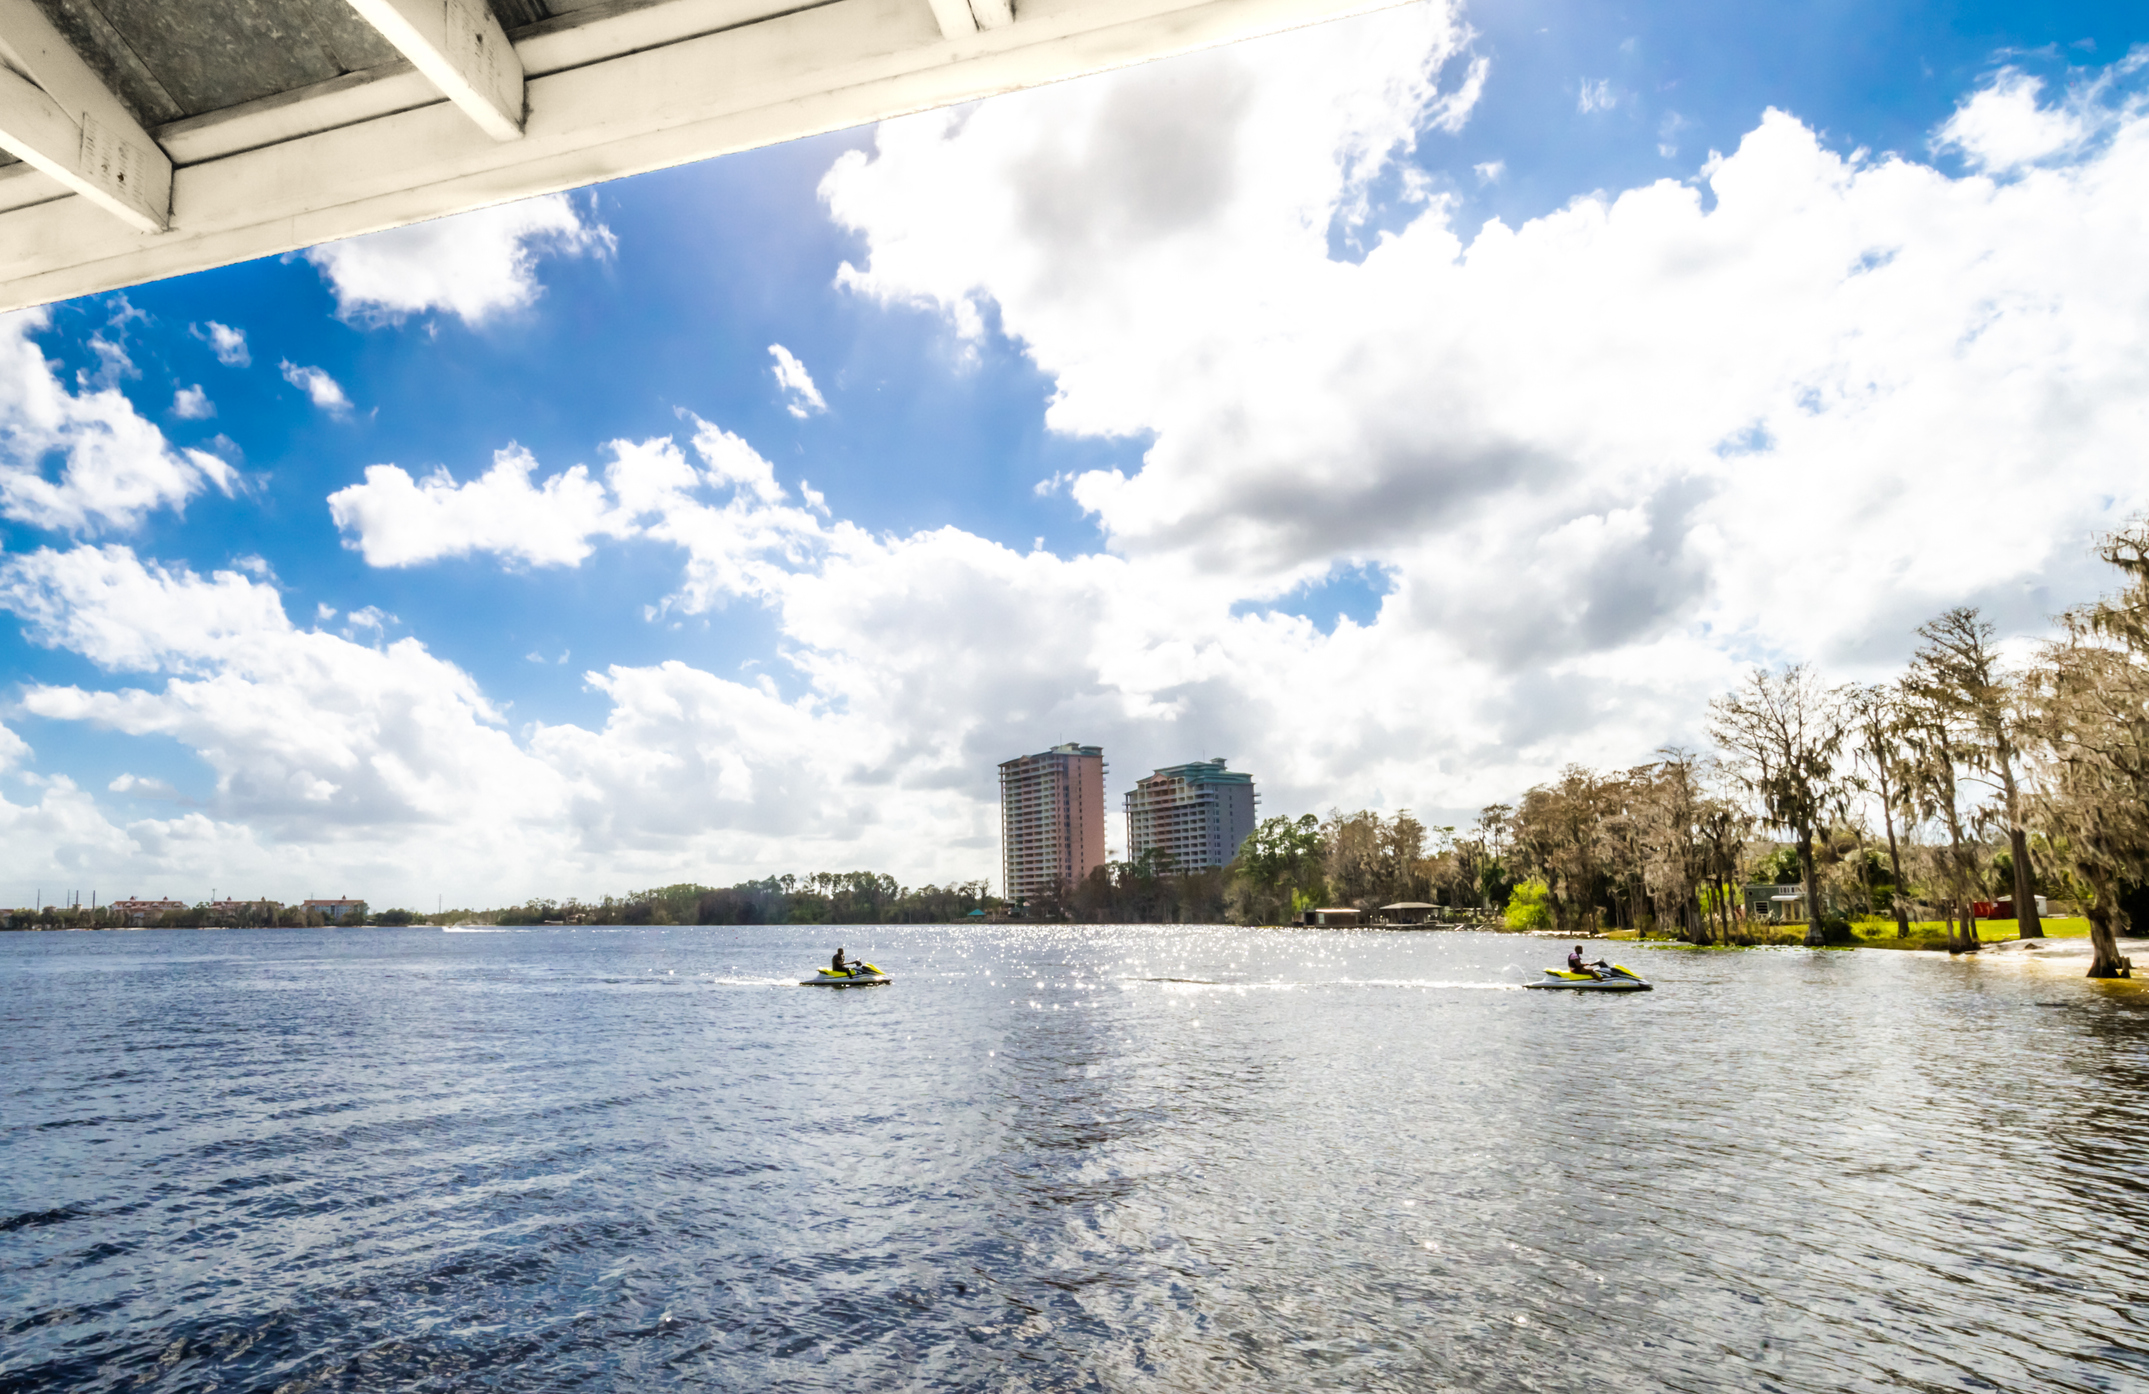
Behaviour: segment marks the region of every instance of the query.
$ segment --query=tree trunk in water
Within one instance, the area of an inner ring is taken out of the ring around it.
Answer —
[[[2014,896],[2019,937],[2024,939],[2045,938],[2037,911],[2034,893],[2034,881],[2028,855],[2027,833],[2020,825],[2010,828],[2010,844],[2013,866]]]
[[[1821,913],[1817,890],[1817,879],[1812,850],[1812,837],[1810,829],[1799,828],[1797,842],[1807,914],[1807,930],[1804,940],[1806,946],[1818,946],[1826,943],[1821,921]]]
[[[2131,962],[2119,954],[2117,946],[2118,933],[2124,928],[2124,916],[2116,904],[2116,885],[2108,881],[2091,878],[2092,900],[2088,910],[2093,948],[2093,964],[2087,976],[2094,978],[2110,978],[2131,977]]]

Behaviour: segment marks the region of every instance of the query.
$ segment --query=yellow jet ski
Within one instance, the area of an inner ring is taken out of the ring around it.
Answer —
[[[1614,992],[1636,992],[1653,990],[1653,985],[1623,966],[1600,962],[1594,966],[1596,972],[1584,971],[1578,972],[1559,969],[1544,969],[1547,979],[1523,984],[1527,989],[1551,989]]]
[[[870,963],[860,962],[851,965],[848,971],[839,972],[831,968],[820,968],[815,979],[805,980],[799,985],[831,987],[854,987],[878,985],[890,983],[894,980]]]

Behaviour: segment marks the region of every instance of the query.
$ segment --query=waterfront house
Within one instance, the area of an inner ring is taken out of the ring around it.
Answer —
[[[128,898],[109,902],[106,908],[120,916],[123,922],[131,926],[141,926],[162,918],[165,914],[181,912],[188,908],[184,902],[170,899],[152,899]]]

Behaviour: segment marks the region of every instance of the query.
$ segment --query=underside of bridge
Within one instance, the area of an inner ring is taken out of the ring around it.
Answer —
[[[87,294],[1004,92],[1379,8],[1397,0],[0,0],[0,310]]]

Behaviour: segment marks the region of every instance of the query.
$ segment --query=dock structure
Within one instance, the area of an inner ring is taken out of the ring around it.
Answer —
[[[13,159],[0,164],[0,310],[16,309],[292,251],[352,236],[982,98],[1391,6],[1400,0],[246,0],[0,0],[0,150]]]

